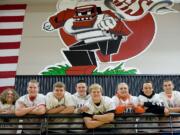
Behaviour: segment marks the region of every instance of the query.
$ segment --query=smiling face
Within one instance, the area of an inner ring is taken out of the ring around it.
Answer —
[[[30,98],[31,97],[36,97],[39,91],[39,84],[36,82],[29,82],[28,85],[27,90]]]
[[[83,97],[84,96],[86,96],[87,92],[87,87],[86,83],[82,83],[84,82],[80,83],[82,82],[76,84],[76,90],[79,95]]]
[[[129,95],[129,89],[127,84],[125,83],[121,83],[118,85],[117,92],[117,96],[121,98],[127,98]]]
[[[92,84],[89,88],[89,92],[94,103],[100,103],[102,95],[102,87],[98,84]]]
[[[163,89],[166,94],[172,94],[172,92],[174,88],[174,83],[173,85],[172,81],[168,80],[166,81],[164,81],[163,84]]]
[[[7,92],[6,101],[8,104],[12,104],[14,101],[14,96],[15,96],[12,90],[8,90]]]
[[[65,91],[64,87],[55,87],[53,91],[54,96],[58,99],[62,99],[64,97]]]
[[[144,83],[143,86],[143,90],[142,90],[146,96],[151,96],[153,92],[153,87],[152,83]]]

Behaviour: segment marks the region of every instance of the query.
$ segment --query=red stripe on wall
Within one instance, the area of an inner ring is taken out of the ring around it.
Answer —
[[[17,63],[18,61],[18,56],[10,56],[8,57],[0,57],[0,64],[11,63]]]
[[[0,10],[13,10],[22,9],[26,9],[26,4],[13,4],[15,5],[12,4],[10,5],[0,5]]]
[[[7,71],[3,72],[0,72],[0,78],[14,78],[16,74],[16,71]]]
[[[0,43],[0,50],[3,49],[19,49],[20,47],[20,42],[10,42],[8,43]]]
[[[22,33],[22,29],[0,29],[0,35],[21,35]]]
[[[24,16],[0,16],[0,22],[23,22],[24,20]]]
[[[8,88],[10,88],[14,89],[16,87],[12,86],[6,86],[4,87],[0,87],[0,93],[4,90]]]

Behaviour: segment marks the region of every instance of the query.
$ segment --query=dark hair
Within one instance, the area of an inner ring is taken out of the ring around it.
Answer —
[[[78,80],[76,84],[81,83],[87,83],[83,80]]]
[[[81,83],[85,83],[85,84],[87,83],[83,80],[78,80],[76,84],[77,87],[77,84]]]

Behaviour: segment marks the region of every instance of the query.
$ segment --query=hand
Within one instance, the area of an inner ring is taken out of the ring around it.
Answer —
[[[61,105],[57,107],[61,110],[64,110],[66,107],[63,105]]]
[[[134,104],[132,103],[130,103],[126,105],[126,108],[134,108]]]
[[[109,16],[105,17],[102,21],[101,19],[100,23],[97,25],[98,27],[99,28],[103,31],[104,35],[110,36],[114,39],[117,39],[117,36],[115,34],[111,34],[110,31],[111,30],[114,28],[115,28],[116,24],[117,24],[114,18]]]
[[[12,110],[7,109],[9,110],[5,110],[0,113],[3,114],[10,114],[14,113],[14,111]]]
[[[88,107],[84,106],[79,109],[81,113],[82,112],[86,112],[90,109]]]
[[[166,108],[164,108],[164,114],[165,116],[169,116],[170,112],[170,110]]]
[[[54,30],[54,29],[50,23],[49,22],[45,22],[43,25],[43,30],[48,31],[49,32]]]
[[[93,115],[93,119],[96,120],[98,119],[98,115]]]
[[[117,24],[114,18],[109,16],[105,17],[102,21],[101,19],[100,23],[97,25],[98,27],[99,28],[103,31],[109,31],[109,30],[114,28],[116,25]]]

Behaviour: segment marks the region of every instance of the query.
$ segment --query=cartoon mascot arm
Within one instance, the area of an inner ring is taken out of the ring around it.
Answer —
[[[47,31],[51,31],[58,28],[62,27],[66,21],[70,18],[72,18],[75,14],[75,10],[71,9],[67,9],[62,11],[61,11],[57,14],[53,16],[50,17],[48,22],[45,22],[43,28],[43,29]]]
[[[124,22],[119,19],[112,11],[108,10],[104,11],[103,10],[103,14],[107,15],[107,18],[106,16],[102,22],[101,20],[99,27],[103,30],[108,30],[113,34],[117,35],[117,36],[121,35],[122,36],[128,36],[131,32],[128,27],[124,24]]]

